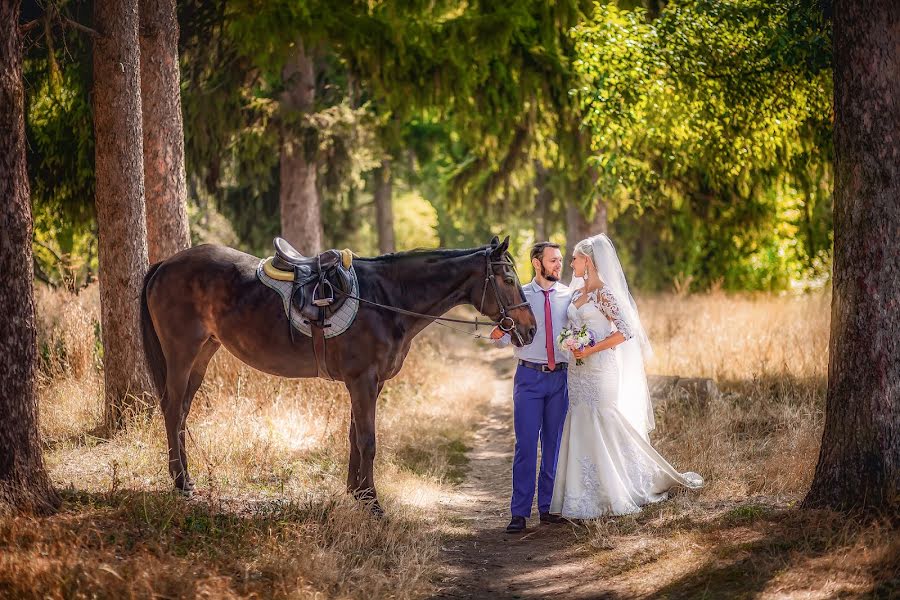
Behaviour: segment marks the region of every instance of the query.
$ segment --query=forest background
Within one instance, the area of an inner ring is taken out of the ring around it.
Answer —
[[[268,255],[272,237],[281,233],[307,253],[329,247],[349,247],[362,256],[416,247],[469,247],[483,244],[495,233],[511,234],[523,279],[529,276],[527,249],[536,240],[549,239],[566,245],[602,230],[611,233],[634,287],[644,291],[781,290],[821,287],[827,282],[832,255],[832,98],[830,6],[818,0],[704,0],[591,3],[582,1],[420,2],[189,0],[178,3],[179,52],[188,210],[192,243],[216,240],[258,255]],[[94,279],[98,270],[93,117],[91,113],[92,39],[78,24],[91,23],[92,3],[78,0],[23,4],[22,21],[38,23],[26,34],[24,67],[28,163],[33,203],[35,274],[44,281],[76,290]],[[285,212],[298,204],[319,212],[312,225],[293,225]],[[310,83],[289,75],[310,68]]]
[[[234,596],[417,598],[440,592],[537,590],[515,570],[518,558],[549,549],[546,581],[585,587],[585,596],[750,597],[894,597],[898,588],[896,400],[900,321],[889,299],[900,297],[896,143],[897,4],[890,0],[832,3],[826,0],[530,1],[36,0],[0,4],[0,91],[9,109],[0,112],[0,149],[3,235],[0,337],[0,457],[0,496],[24,512],[0,519],[0,595]],[[524,536],[517,556],[501,534],[511,447],[509,358],[436,328],[418,338],[401,375],[386,384],[379,402],[378,476],[388,518],[374,520],[345,494],[348,402],[341,386],[317,380],[286,381],[254,371],[224,351],[209,365],[187,436],[201,492],[188,503],[170,493],[166,441],[144,373],[137,301],[147,266],[197,242],[218,241],[264,256],[279,232],[305,253],[347,245],[363,256],[416,247],[482,246],[493,234],[511,234],[523,281],[530,276],[525,257],[533,240],[575,241],[608,230],[617,245],[657,353],[647,372],[707,391],[659,398],[654,444],[672,463],[701,472],[709,485],[634,517],[596,521],[582,531],[542,528]],[[479,579],[486,558],[510,569]]]

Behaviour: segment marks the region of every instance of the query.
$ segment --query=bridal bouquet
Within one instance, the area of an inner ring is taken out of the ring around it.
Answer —
[[[575,350],[582,350],[586,347],[593,347],[597,342],[594,332],[588,329],[586,325],[582,325],[579,329],[567,327],[562,330],[557,339],[558,346],[561,350],[571,352]],[[583,359],[576,359],[576,365],[584,365]]]

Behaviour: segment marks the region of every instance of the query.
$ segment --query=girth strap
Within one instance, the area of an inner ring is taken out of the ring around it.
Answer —
[[[325,285],[326,281],[325,274],[321,264],[321,255],[318,255],[317,273],[318,279],[316,287],[312,295],[312,300],[314,304],[318,306],[318,313],[319,317],[318,322],[311,322],[310,325],[314,356],[316,361],[317,371],[317,376],[333,380],[328,370],[327,361],[325,330],[325,307],[333,301],[333,290],[330,298],[323,304],[317,303],[316,293],[320,287]]]
[[[313,349],[317,370],[317,376],[333,380],[333,378],[328,370],[326,348],[325,328],[314,323],[310,323],[310,327]]]

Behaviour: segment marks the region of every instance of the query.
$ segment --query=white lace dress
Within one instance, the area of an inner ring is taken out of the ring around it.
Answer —
[[[569,362],[568,377],[569,408],[562,433],[550,512],[570,518],[585,519],[639,512],[642,505],[667,499],[667,491],[676,484],[694,488],[704,485],[702,479],[696,472],[679,473],[651,447],[646,435],[634,429],[617,407],[619,379],[615,348],[598,352],[585,358],[583,365],[576,366],[574,359]],[[588,300],[579,307],[575,307],[581,292],[576,292],[568,309],[569,323],[577,328],[585,324],[602,340],[614,332],[611,322],[628,340],[632,335],[627,324],[621,319],[619,308],[611,291],[605,287],[588,294]]]

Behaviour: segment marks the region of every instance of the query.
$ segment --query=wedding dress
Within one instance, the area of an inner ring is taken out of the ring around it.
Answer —
[[[638,376],[632,375],[630,381],[621,377],[624,347],[628,344],[640,355],[632,320],[623,317],[623,312],[630,314],[617,300],[617,294],[605,284],[600,290],[592,291],[581,306],[583,291],[576,291],[568,310],[569,325],[579,329],[584,323],[601,340],[618,330],[630,341],[585,357],[583,365],[576,365],[574,359],[569,362],[568,377],[569,408],[562,433],[550,512],[570,518],[587,519],[610,515],[620,515],[638,512],[641,506],[666,499],[668,490],[676,484],[695,488],[703,486],[703,478],[694,472],[679,473],[651,446],[647,433],[652,427],[652,412],[637,420],[628,413],[629,392],[636,389],[645,395],[634,403],[649,402],[641,358],[635,359],[642,364]]]

